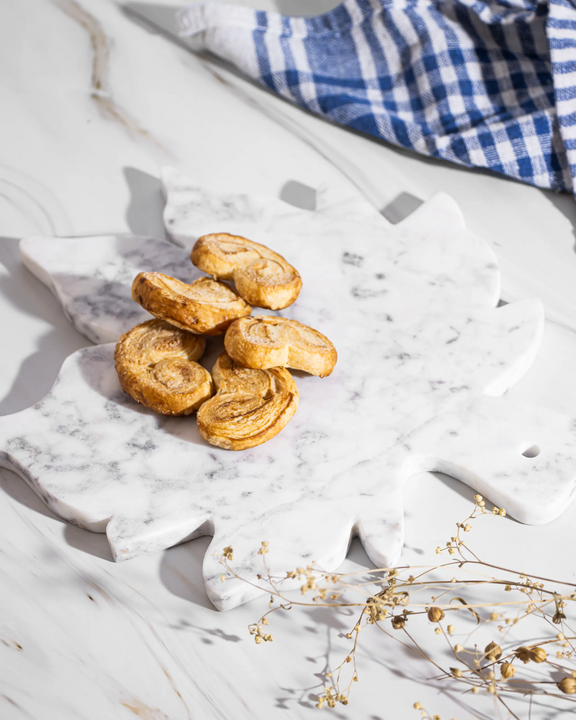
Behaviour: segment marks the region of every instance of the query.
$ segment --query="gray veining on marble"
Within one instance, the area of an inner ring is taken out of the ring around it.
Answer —
[[[140,271],[158,271],[189,283],[203,275],[190,262],[188,254],[167,241],[147,237],[110,235],[78,238],[58,238],[36,237],[24,238],[20,243],[21,256],[26,267],[48,286],[59,301],[65,314],[77,330],[95,343],[115,342],[121,334],[152,316],[131,299],[131,282]]]

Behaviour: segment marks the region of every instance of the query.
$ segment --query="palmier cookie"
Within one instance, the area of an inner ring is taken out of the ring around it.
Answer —
[[[300,370],[322,377],[330,375],[337,361],[337,353],[333,344],[321,333],[297,321],[281,317],[260,315],[237,320],[230,325],[225,337],[225,347],[230,357],[238,363],[247,367],[263,369],[282,366]]]
[[[157,272],[141,272],[135,279],[132,286],[132,298],[154,316],[182,329],[196,334],[215,335],[223,333],[234,319],[250,315],[252,307],[239,297],[229,285],[209,278],[201,278],[190,284],[185,283]]]
[[[271,439],[283,429],[296,412],[299,397],[296,385],[290,373],[285,368],[275,368],[268,370],[259,370],[240,367],[224,352],[218,359],[212,372],[217,390],[217,394],[203,405],[198,412],[197,419],[200,434],[209,443],[224,449],[242,450],[259,445]]]
[[[135,327],[120,337],[115,350],[115,364],[122,389],[136,401],[161,414],[168,415],[188,415],[213,395],[214,386],[210,373],[195,361],[202,356],[206,342],[204,338],[181,330],[161,320],[153,319]]]
[[[191,260],[199,269],[214,277],[224,280],[233,280],[239,295],[252,305],[275,310],[284,308],[292,304],[297,298],[302,286],[302,281],[298,271],[281,256],[265,246],[241,237],[223,233],[204,235],[196,241],[191,253]]]

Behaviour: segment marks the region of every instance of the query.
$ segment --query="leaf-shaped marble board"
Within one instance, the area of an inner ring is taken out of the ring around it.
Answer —
[[[222,569],[212,553],[232,544],[237,569],[248,578],[261,571],[260,542],[269,540],[271,570],[282,572],[315,559],[325,569],[335,568],[344,558],[351,536],[358,533],[373,563],[384,566],[397,560],[403,541],[402,484],[408,476],[421,470],[440,470],[462,480],[523,522],[544,523],[559,515],[573,492],[576,475],[576,423],[569,417],[542,408],[517,406],[501,395],[528,369],[540,347],[544,313],[538,300],[527,300],[499,307],[499,273],[493,253],[485,243],[468,232],[456,204],[446,195],[436,196],[395,227],[360,197],[332,201],[322,193],[315,212],[244,196],[211,196],[172,170],[163,176],[167,193],[166,224],[172,237],[187,248],[204,232],[241,232],[283,254],[301,273],[304,287],[296,303],[281,313],[318,329],[333,341],[340,355],[333,374],[326,378],[296,376],[301,401],[295,417],[273,441],[236,454],[203,443],[193,416],[168,420],[138,405],[121,391],[113,364],[113,343],[84,349],[67,358],[52,392],[36,406],[0,420],[0,462],[23,476],[58,515],[86,529],[107,533],[113,555],[118,560],[161,549],[205,533],[215,536],[203,566],[207,592],[217,607],[227,610],[254,596],[256,590],[237,580],[220,581]],[[28,267],[53,289],[73,324],[93,340],[110,340],[144,316],[130,298],[131,279],[140,271],[154,269],[187,280],[197,276],[184,249],[160,239],[107,237],[59,239],[33,238],[22,241],[22,255]],[[219,350],[217,338],[205,363],[209,369]],[[540,450],[534,458],[522,454],[535,445]]]

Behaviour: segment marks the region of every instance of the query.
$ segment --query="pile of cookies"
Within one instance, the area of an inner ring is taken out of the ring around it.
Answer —
[[[118,340],[115,352],[115,363],[121,386],[134,400],[159,413],[172,416],[188,415],[196,410],[200,434],[207,442],[225,449],[242,450],[264,443],[282,430],[296,412],[299,397],[295,382],[286,367],[301,370],[324,378],[331,373],[337,360],[337,353],[332,343],[321,333],[294,320],[271,315],[251,315],[254,306],[274,310],[286,308],[296,300],[303,282],[297,270],[282,257],[265,246],[238,236],[219,233],[201,237],[194,245],[191,255],[192,263],[209,275],[188,284],[157,272],[141,272],[132,283],[132,298],[156,318],[135,326]],[[198,363],[207,345],[204,336],[224,334],[225,352],[220,355],[211,374]],[[235,290],[224,281],[234,281]]]

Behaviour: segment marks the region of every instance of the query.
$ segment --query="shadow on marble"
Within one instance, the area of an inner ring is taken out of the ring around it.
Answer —
[[[476,491],[462,482],[452,477],[439,472],[431,472],[430,474],[445,485],[451,489],[451,491],[459,495],[472,505],[474,502],[474,496],[476,495]]]
[[[551,191],[546,191],[544,195],[556,209],[562,213],[567,218],[571,225],[572,229],[572,235],[574,240],[572,249],[576,254],[576,203],[574,197],[568,193],[555,193]]]
[[[237,635],[227,633],[221,627],[211,628],[206,628],[199,625],[195,625],[186,620],[181,620],[179,624],[172,628],[181,631],[193,631],[200,635],[200,640],[203,644],[212,645],[221,640],[227,642],[235,643],[242,642],[242,638]]]
[[[123,167],[123,173],[130,192],[130,201],[126,213],[126,222],[131,232],[135,235],[153,236],[157,238],[166,239],[164,225],[162,220],[165,202],[163,197],[160,179],[133,167]]]
[[[13,500],[32,511],[64,525],[64,538],[69,546],[88,554],[110,562],[113,562],[106,535],[102,533],[93,533],[72,525],[53,513],[48,507],[36,494],[23,478],[8,469],[2,468],[0,472],[0,488]]]
[[[285,183],[280,192],[279,199],[291,205],[301,209],[312,211],[316,210],[316,189],[298,181],[290,180]]]
[[[166,33],[174,36],[176,40],[178,34],[178,28],[176,20],[176,15],[187,3],[183,2],[179,5],[168,6],[166,5],[155,5],[143,2],[125,2],[120,5],[120,9],[124,15],[147,31],[152,34],[162,34]]]
[[[90,343],[72,328],[63,314],[57,301],[46,287],[30,273],[26,270],[21,261],[18,246],[20,240],[13,238],[0,238],[0,264],[8,271],[8,275],[0,275],[0,296],[10,305],[26,315],[38,318],[49,326],[49,330],[39,338],[35,352],[24,359],[9,391],[0,402],[0,415],[8,415],[23,410],[41,400],[50,390],[66,357],[79,348],[86,347]],[[18,342],[18,327],[11,334],[10,342]]]
[[[296,17],[309,17],[326,13],[332,10],[341,4],[341,0],[274,0],[274,4],[276,11],[284,15]]]
[[[404,220],[422,205],[424,201],[414,196],[407,192],[402,192],[382,209],[380,211],[383,216],[392,223],[396,224]]]
[[[52,512],[48,507],[36,494],[23,478],[10,470],[1,467],[0,472],[0,487],[9,497],[25,507],[39,514],[63,524],[67,524],[67,522]]]
[[[202,572],[204,558],[212,540],[212,536],[204,536],[173,547],[165,551],[160,564],[160,580],[169,592],[191,603],[212,611],[216,614],[219,612],[213,605],[206,594]],[[190,623],[183,621],[176,628],[184,630],[193,627]],[[205,627],[200,629],[205,631]]]
[[[96,533],[88,531],[70,524],[66,523],[64,537],[68,545],[85,553],[109,562],[114,563],[106,535],[103,533]]]
[[[144,2],[126,2],[121,5],[122,11],[128,16],[137,20],[144,20],[149,31],[154,33],[153,26],[157,26],[158,29],[177,36],[178,30],[176,19],[176,13],[189,3],[184,2],[179,5],[155,5]],[[273,10],[284,15],[295,17],[310,17],[328,12],[339,6],[343,0],[273,0]],[[245,0],[241,3],[236,3],[250,8],[270,10],[270,3],[264,3],[257,0]]]
[[[275,698],[276,708],[289,710],[296,705],[301,707],[314,709],[318,700],[318,696],[329,682],[328,674],[333,666],[334,658],[332,654],[334,649],[332,639],[336,637],[342,638],[345,633],[349,632],[355,621],[355,611],[349,607],[338,610],[319,607],[317,608],[312,607],[301,610],[307,621],[302,626],[304,630],[313,634],[325,636],[325,649],[323,653],[317,656],[304,656],[305,660],[312,664],[320,664],[320,669],[311,674],[317,679],[317,683],[298,688],[290,687],[282,687],[281,689],[285,694]],[[331,714],[336,712],[336,717],[343,718],[349,717],[332,710]],[[363,553],[360,543],[356,538],[352,545],[358,545]],[[356,547],[352,553],[356,555]]]

